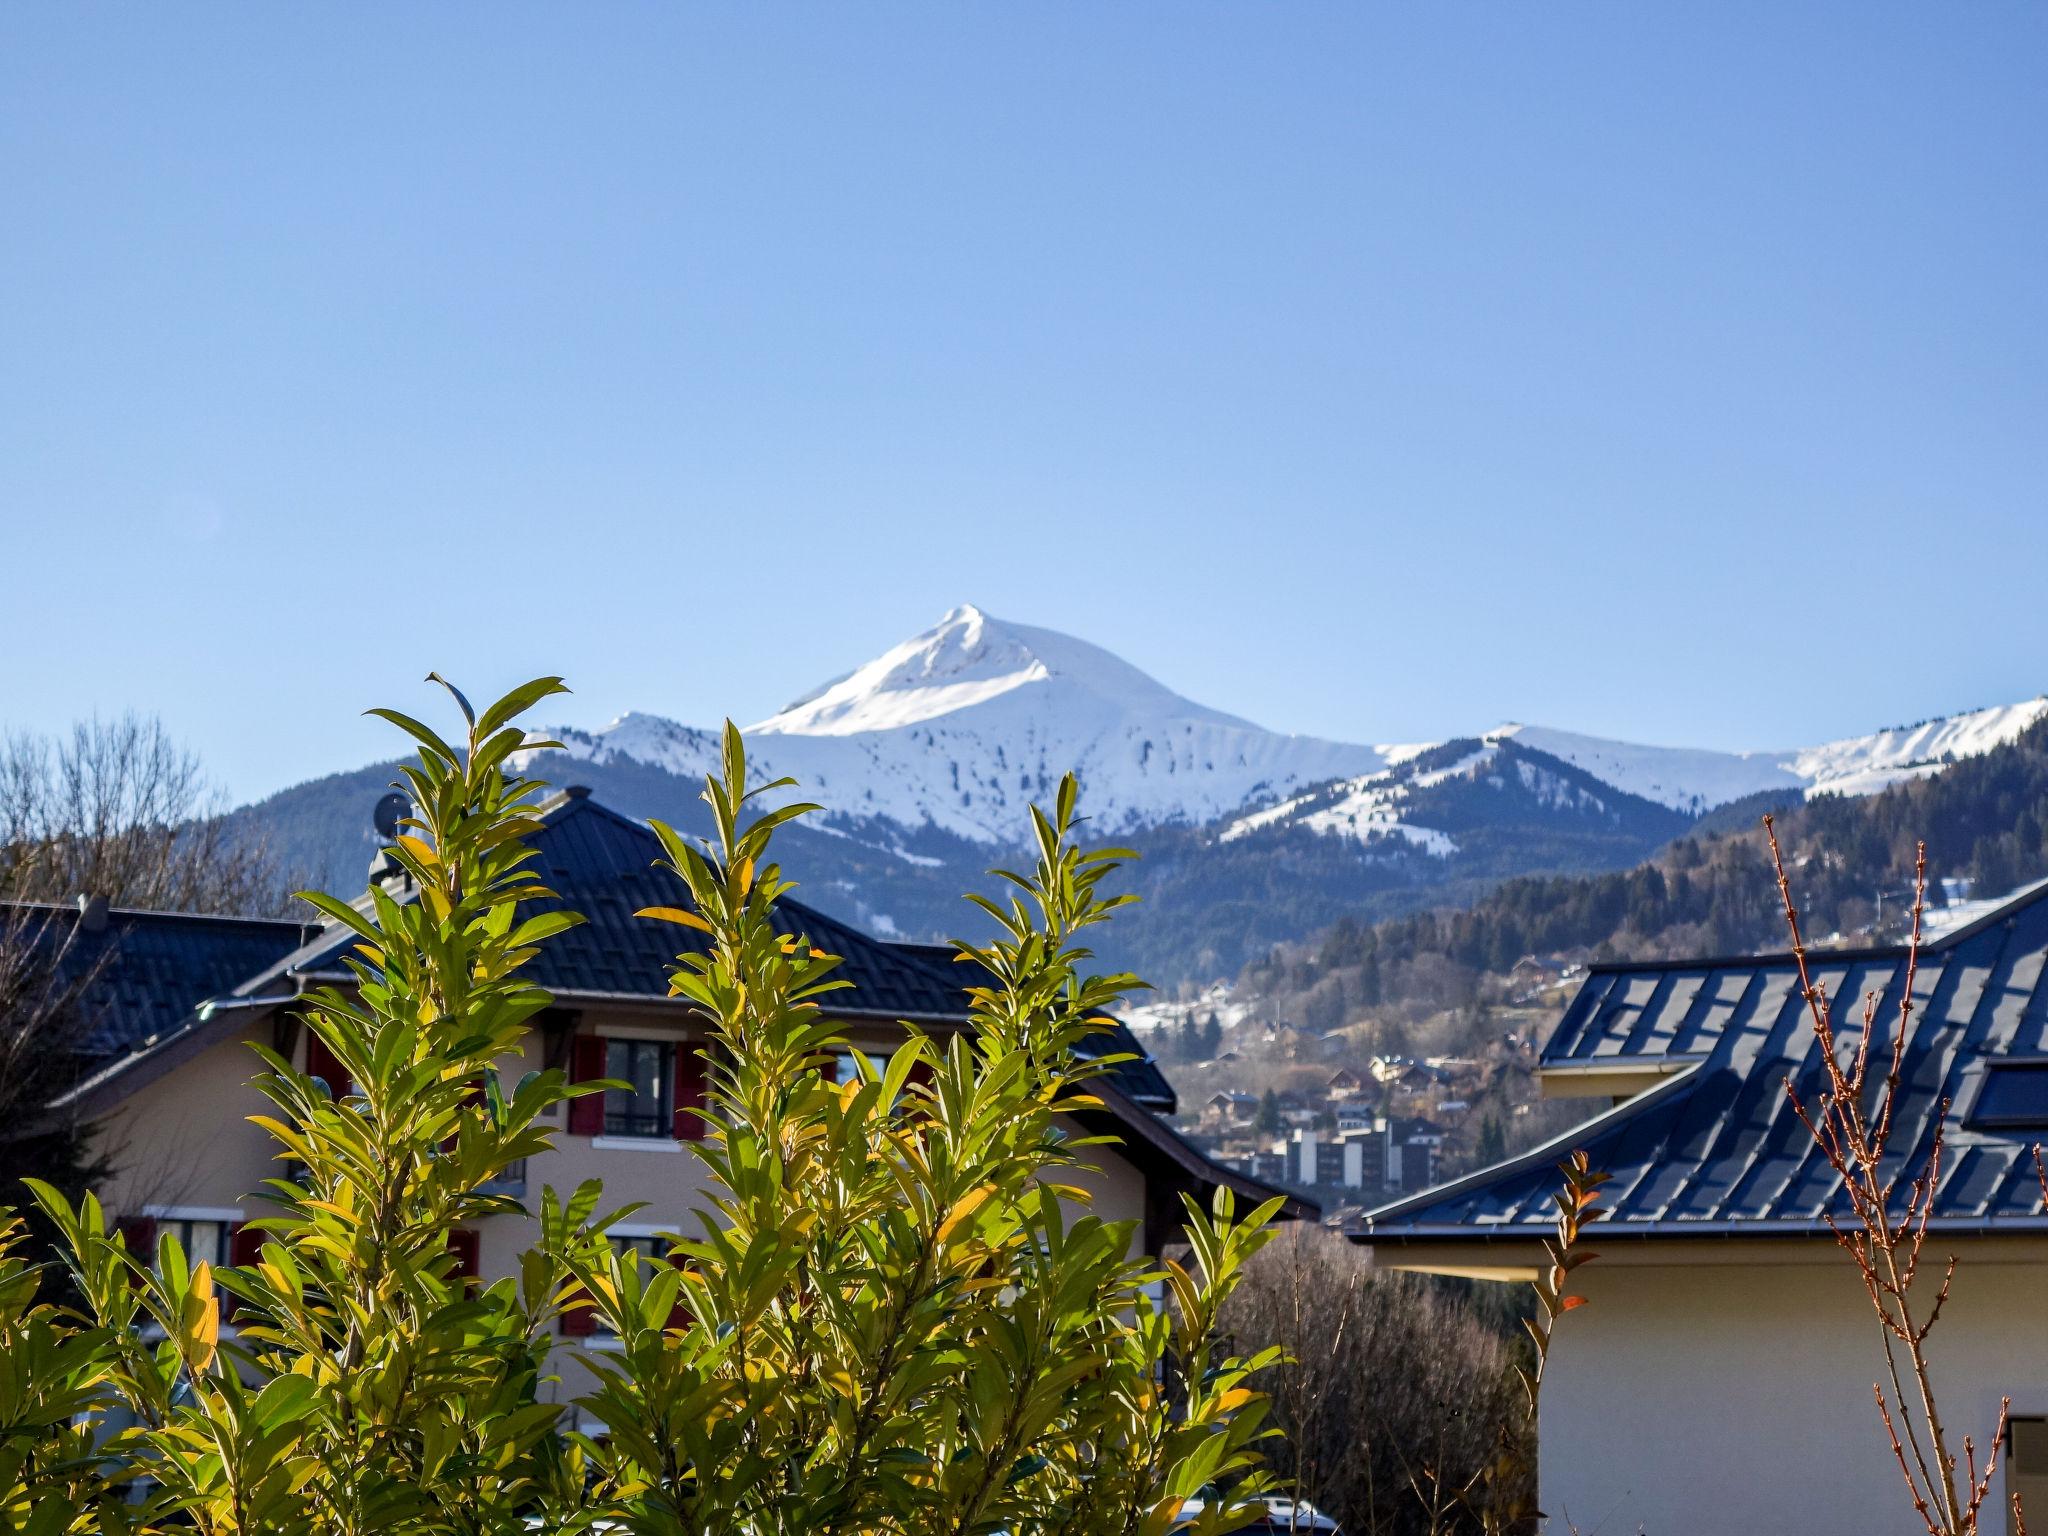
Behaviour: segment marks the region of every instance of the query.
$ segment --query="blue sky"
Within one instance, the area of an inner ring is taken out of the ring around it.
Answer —
[[[1379,741],[1433,737],[1520,718],[1641,740],[1744,747],[1788,744],[2043,691],[2048,630],[2048,198],[2048,7],[1127,5],[12,6],[0,17],[0,511],[6,560],[0,724],[52,729],[91,709],[160,711],[239,796],[382,755],[369,703],[418,704],[429,666],[485,689],[543,669],[569,675],[575,724],[638,707],[698,722],[756,717],[964,602],[1098,640],[1190,695],[1280,728]]]

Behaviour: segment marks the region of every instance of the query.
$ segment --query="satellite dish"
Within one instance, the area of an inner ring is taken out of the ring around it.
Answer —
[[[394,791],[385,794],[377,801],[373,814],[373,825],[379,837],[387,842],[396,839],[400,823],[409,813],[412,807],[409,798],[402,793]]]

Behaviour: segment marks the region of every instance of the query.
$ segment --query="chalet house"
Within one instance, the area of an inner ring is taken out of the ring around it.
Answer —
[[[1574,1279],[1591,1304],[1561,1321],[1541,1396],[1540,1503],[1560,1527],[1701,1536],[1736,1531],[1797,1531],[1814,1536],[1920,1532],[1871,1393],[1887,1376],[1877,1325],[1857,1274],[1825,1223],[1850,1217],[1839,1183],[1786,1098],[1788,1077],[1814,1098],[1822,1070],[1790,957],[1593,966],[1576,992],[1538,1063],[1545,1094],[1602,1100],[1594,1118],[1533,1152],[1371,1213],[1354,1233],[1384,1266],[1500,1280],[1535,1276],[1561,1158],[1579,1148],[1612,1177],[1591,1243],[1600,1256]],[[1946,1255],[1959,1260],[1954,1289],[1931,1341],[1942,1411],[1954,1439],[1969,1431],[1983,1447],[2008,1396],[2014,1421],[1987,1508],[1985,1531],[2003,1528],[2013,1491],[2048,1519],[2048,1221],[2033,1156],[2048,1131],[2048,891],[2037,888],[1922,948],[1891,1143],[1906,1182],[1927,1174],[1937,1124],[1943,1140],[1930,1223],[1929,1300]],[[1813,973],[1852,1026],[1867,992],[1880,993],[1879,1019],[1894,1030],[1909,957],[1901,947],[1816,952]]]
[[[95,1124],[115,1170],[101,1197],[137,1240],[171,1225],[197,1256],[230,1263],[253,1252],[241,1225],[261,1208],[252,1193],[278,1170],[276,1144],[245,1117],[267,1107],[251,1084],[260,1066],[249,1045],[267,1045],[346,1095],[342,1069],[295,1019],[300,999],[312,987],[352,982],[340,959],[355,941],[340,926],[90,908],[51,919],[77,925],[66,963],[93,966],[91,1069],[54,1110]],[[565,1190],[601,1177],[610,1203],[647,1202],[634,1224],[614,1229],[620,1240],[653,1244],[658,1232],[694,1229],[704,1173],[685,1145],[705,1128],[686,1108],[702,1101],[704,1018],[668,993],[667,973],[680,929],[634,918],[640,908],[687,902],[680,881],[654,866],[662,852],[649,829],[571,788],[543,805],[535,869],[586,922],[551,940],[524,973],[555,995],[505,1074],[508,1086],[528,1070],[558,1066],[578,1079],[615,1078],[638,1084],[556,1108],[555,1147],[515,1173],[509,1188],[535,1210],[543,1184]],[[1274,1191],[1205,1157],[1160,1118],[1176,1107],[1171,1085],[1123,1030],[1095,1049],[1136,1055],[1090,1086],[1102,1107],[1077,1116],[1079,1132],[1115,1137],[1072,1182],[1091,1188],[1100,1215],[1137,1221],[1144,1250],[1153,1254],[1177,1232],[1182,1192],[1206,1202],[1219,1184],[1252,1201]],[[831,996],[854,1049],[884,1052],[901,1040],[906,1022],[941,1036],[970,1026],[962,972],[946,950],[883,942],[791,901],[779,920],[845,960],[839,974],[854,985]],[[483,1279],[513,1272],[517,1254],[537,1236],[533,1220],[502,1215],[450,1239]],[[588,1313],[564,1320],[565,1331],[588,1330]],[[1288,1214],[1312,1217],[1313,1206],[1291,1199]]]
[[[1365,1086],[1365,1079],[1351,1067],[1343,1067],[1333,1074],[1326,1087],[1326,1096],[1333,1101],[1347,1100],[1362,1092]]]
[[[1368,1062],[1368,1070],[1373,1079],[1383,1086],[1400,1091],[1421,1092],[1434,1084],[1434,1077],[1423,1064],[1405,1056],[1395,1055],[1376,1055]]]
[[[1211,1095],[1204,1105],[1200,1120],[1205,1126],[1227,1127],[1249,1123],[1257,1113],[1260,1101],[1260,1095],[1242,1090],[1224,1090]]]

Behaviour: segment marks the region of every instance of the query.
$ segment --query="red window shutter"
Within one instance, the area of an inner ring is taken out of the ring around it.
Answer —
[[[570,1078],[574,1082],[593,1081],[605,1077],[606,1043],[602,1036],[580,1035],[573,1040]],[[604,1094],[591,1094],[571,1101],[568,1118],[568,1130],[572,1135],[602,1135],[604,1124]]]
[[[465,1108],[487,1105],[487,1092],[481,1081],[472,1085],[465,1096],[464,1102]],[[456,1151],[459,1133],[459,1129],[450,1133],[441,1143],[441,1149],[444,1154],[452,1154]]]
[[[245,1222],[235,1223],[230,1234],[230,1263],[237,1268],[252,1268],[261,1262],[261,1247],[266,1233]],[[236,1297],[221,1290],[223,1320],[232,1320],[242,1306]]]
[[[480,1245],[480,1233],[474,1229],[453,1229],[447,1235],[447,1247],[457,1260],[452,1278],[460,1281],[481,1282]]]
[[[706,1104],[707,1076],[706,1064],[700,1048],[688,1042],[678,1042],[675,1053],[675,1064],[673,1134],[678,1140],[698,1140],[704,1137],[706,1126],[701,1114]]]
[[[147,1263],[153,1262],[158,1223],[155,1218],[144,1215],[119,1217],[114,1224],[115,1231],[124,1238],[127,1251]]]
[[[348,1073],[323,1039],[309,1031],[307,1045],[306,1072],[308,1076],[317,1077],[325,1081],[334,1100],[338,1101],[353,1092],[353,1085]]]
[[[597,1315],[593,1307],[586,1305],[562,1313],[559,1320],[560,1334],[569,1337],[582,1337],[591,1335],[596,1331]],[[577,1299],[587,1299],[587,1294],[579,1286],[575,1294]]]

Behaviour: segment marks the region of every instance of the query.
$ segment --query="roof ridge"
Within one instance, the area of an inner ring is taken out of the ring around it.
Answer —
[[[1648,1089],[1587,1120],[1573,1126],[1519,1155],[1366,1212],[1362,1218],[1363,1227],[1353,1235],[1367,1241],[1375,1225],[1383,1219],[1402,1216],[1497,1182],[1517,1177],[1553,1160],[1556,1154],[1590,1141],[1643,1110],[1655,1106],[1674,1096],[1682,1085],[1689,1085],[1707,1063],[1701,1058]]]
[[[581,809],[592,810],[611,820],[636,831],[652,832],[646,819],[631,817],[600,800],[588,786],[580,785],[551,786],[551,792],[536,805],[535,810],[544,821],[559,821]]]
[[[141,907],[109,906],[106,911],[108,918],[136,918],[229,924],[284,926],[304,928],[318,925],[319,918],[309,911],[305,917],[279,916],[272,917],[253,914],[200,912]],[[78,915],[78,908],[74,902],[49,901],[0,900],[0,910],[45,912]]]

